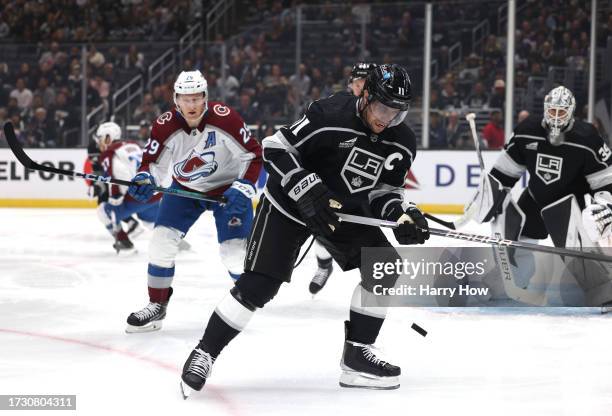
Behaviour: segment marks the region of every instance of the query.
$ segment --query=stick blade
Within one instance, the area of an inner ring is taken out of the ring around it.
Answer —
[[[4,131],[6,139],[13,153],[20,163],[27,168],[29,168],[33,165],[33,161],[27,156],[18,140],[15,135],[14,128],[11,122],[6,122],[4,126]]]

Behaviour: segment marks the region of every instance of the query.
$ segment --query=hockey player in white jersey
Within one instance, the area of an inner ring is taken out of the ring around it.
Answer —
[[[251,229],[253,218],[252,199],[256,194],[255,185],[261,169],[261,148],[238,113],[221,102],[209,101],[206,78],[198,70],[181,72],[174,85],[174,109],[159,116],[152,125],[151,136],[147,143],[141,167],[132,181],[139,183],[129,188],[130,194],[138,200],[149,200],[154,194],[153,186],[162,182],[168,171],[172,173],[172,187],[200,192],[210,196],[225,196],[227,204],[200,201],[167,194],[163,196],[149,249],[148,282],[149,304],[143,309],[129,315],[126,332],[142,332],[160,329],[172,291],[171,285],[175,272],[175,259],[181,240],[204,211],[211,210],[215,219],[221,259],[232,278],[237,279],[243,270],[247,236]]]
[[[113,246],[117,252],[130,251],[135,247],[122,227],[122,221],[127,220],[134,214],[142,221],[148,223],[153,223],[157,217],[160,196],[155,195],[141,204],[128,195],[126,186],[111,184],[109,188],[107,201],[99,203],[97,210],[98,217],[105,227],[115,239]],[[124,180],[130,180],[136,173],[141,163],[143,151],[137,143],[130,141],[121,141],[122,132],[120,127],[115,122],[107,122],[100,125],[96,131],[94,139],[100,151],[99,162],[104,175]]]

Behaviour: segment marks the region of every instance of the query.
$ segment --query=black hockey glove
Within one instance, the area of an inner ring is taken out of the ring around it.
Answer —
[[[323,236],[330,236],[339,225],[339,219],[335,210],[341,209],[342,205],[334,199],[332,195],[316,173],[310,173],[303,177],[296,182],[294,180],[292,185],[286,185],[285,190],[290,198],[295,201],[302,218],[311,231],[315,234]]]
[[[397,242],[402,245],[422,244],[430,237],[429,228],[427,221],[417,207],[411,204],[404,210],[400,202],[396,202],[389,206],[383,216],[384,220],[394,221],[398,223],[398,227],[393,229]]]

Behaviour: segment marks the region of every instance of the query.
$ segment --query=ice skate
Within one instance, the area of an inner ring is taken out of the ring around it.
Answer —
[[[206,379],[210,376],[215,359],[208,353],[199,348],[195,348],[191,353],[184,365],[181,382],[181,391],[184,399],[187,399],[193,391],[200,391],[206,382]]]
[[[363,344],[349,340],[347,336],[345,340],[343,354],[341,361],[341,366],[342,372],[339,383],[341,387],[376,389],[387,390],[400,388],[399,377],[401,373],[401,369],[380,359],[375,355],[373,346],[368,344]],[[348,329],[348,322],[345,323]]]
[[[333,258],[326,259],[322,259],[317,256],[318,267],[312,280],[309,285],[309,289],[310,293],[314,296],[324,287],[328,280],[333,270]]]
[[[162,322],[166,315],[167,306],[169,301],[159,303],[151,302],[144,308],[139,311],[130,314],[127,321],[126,333],[153,332],[162,328]],[[170,297],[172,293],[172,288],[170,288]]]
[[[117,254],[127,254],[136,252],[134,245],[129,238],[125,231],[121,230],[115,233],[115,241],[112,247],[116,250]]]

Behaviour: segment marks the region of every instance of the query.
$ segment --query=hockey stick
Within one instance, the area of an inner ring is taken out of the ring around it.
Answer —
[[[477,133],[475,121],[476,113],[468,113],[465,117],[470,127],[471,133],[474,143],[478,158],[481,171],[484,171],[485,168],[480,145],[480,141]]]
[[[536,244],[493,237],[475,234],[465,233],[452,230],[448,231],[434,228],[429,229],[430,234],[438,236],[480,243],[490,244],[494,246],[520,248],[535,251],[566,256],[588,259],[607,262],[612,262],[612,256],[608,256],[603,254],[584,252],[565,248],[546,246]],[[366,225],[390,228],[397,228],[398,224],[396,222],[347,214],[339,213],[338,217],[343,221]]]
[[[128,181],[105,176],[101,176],[57,168],[36,163],[26,154],[15,135],[13,126],[11,122],[7,122],[4,126],[4,131],[6,139],[13,153],[20,163],[28,169],[44,171],[61,175],[79,177],[94,181],[126,186],[139,185],[135,182]],[[154,190],[162,193],[211,202],[216,202],[222,204],[226,202],[224,197],[207,196],[201,193],[172,188],[167,188],[155,186]]]
[[[472,203],[468,209],[461,217],[454,221],[446,221],[427,213],[423,214],[426,218],[452,230],[456,230],[462,227],[471,220],[471,219],[476,208]],[[480,145],[476,129],[475,121],[476,113],[468,113],[465,117],[469,124],[472,136],[478,157],[481,172],[484,172],[485,168]]]

